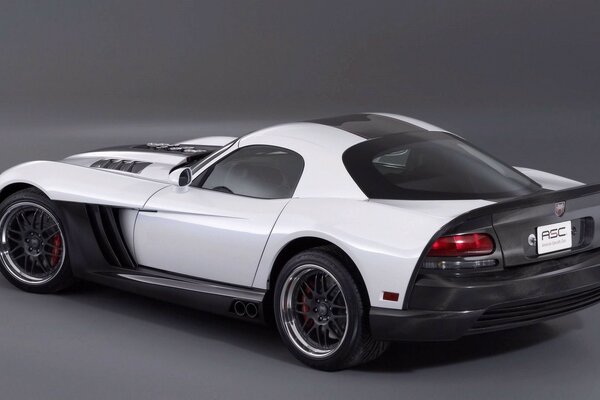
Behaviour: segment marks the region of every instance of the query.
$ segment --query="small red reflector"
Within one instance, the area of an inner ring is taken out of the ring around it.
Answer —
[[[383,292],[383,300],[397,302],[399,299],[399,293],[389,292]]]
[[[486,234],[478,233],[472,234],[456,235],[441,237],[434,242],[428,254],[429,257],[462,257],[487,255],[493,253],[495,248],[495,245],[492,237]]]

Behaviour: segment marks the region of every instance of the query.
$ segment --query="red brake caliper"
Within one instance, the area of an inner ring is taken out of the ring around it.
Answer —
[[[312,292],[312,288],[308,287],[307,286],[308,291],[305,295],[303,291],[301,291],[301,295],[302,299],[301,301],[303,305],[302,306],[302,310],[303,314],[302,316],[304,321],[302,322],[306,323],[306,322],[309,318],[307,314],[305,314],[310,312],[310,307],[307,302],[308,300],[307,294],[309,296]]]
[[[51,254],[51,265],[54,269],[59,263],[61,258],[62,248],[62,238],[59,232],[57,234],[53,236],[51,240],[53,247]]]

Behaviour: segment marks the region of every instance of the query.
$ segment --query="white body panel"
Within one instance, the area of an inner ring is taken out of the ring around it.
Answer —
[[[539,184],[544,188],[550,190],[561,190],[583,185],[583,183],[563,177],[549,173],[529,168],[515,167],[518,170]]]
[[[121,229],[127,246],[135,260],[136,257],[134,242],[135,228],[138,216],[139,211],[135,209],[120,209],[119,216],[121,224]]]
[[[418,201],[383,204],[379,202],[342,199],[292,199],[283,212],[274,228],[260,264],[254,283],[255,287],[266,289],[270,286],[268,280],[272,266],[281,249],[293,239],[304,237],[314,237],[330,241],[346,252],[354,262],[359,270],[368,290],[370,301],[373,306],[399,309],[417,261],[431,238],[439,229],[456,216],[489,203],[477,200],[467,201],[437,202],[437,208],[443,208],[447,205],[450,212],[443,216],[428,215],[420,210],[421,206]],[[396,302],[383,301],[382,296],[383,291],[400,292],[400,301]],[[430,202],[430,208],[436,208],[435,202]]]
[[[150,200],[144,209],[157,212],[141,212],[138,217],[135,234],[135,253],[140,264],[181,274],[221,282],[251,287],[259,261],[272,229],[281,212],[289,200],[265,200],[239,196],[208,190],[192,188],[185,190],[172,187],[161,191]]]
[[[379,115],[400,120],[411,124],[428,131],[434,131],[447,132],[446,130],[439,127],[423,121],[410,117],[402,115],[386,113],[376,113]]]

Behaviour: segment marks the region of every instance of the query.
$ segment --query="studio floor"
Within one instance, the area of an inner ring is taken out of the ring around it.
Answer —
[[[367,398],[420,399],[459,397],[466,399],[542,398],[547,399],[592,399],[600,387],[598,376],[600,361],[600,319],[597,307],[547,323],[512,331],[470,337],[452,343],[395,343],[383,358],[367,366],[336,373],[327,373],[311,370],[296,362],[283,346],[274,330],[207,314],[93,285],[85,285],[77,290],[59,295],[45,296],[22,293],[1,279],[0,284],[0,383],[3,398],[28,399],[80,399],[83,392],[86,399],[305,399],[363,399]]]

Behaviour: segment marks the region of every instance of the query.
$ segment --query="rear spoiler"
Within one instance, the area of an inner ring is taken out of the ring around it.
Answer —
[[[463,223],[483,216],[496,214],[502,212],[522,209],[524,207],[530,207],[561,202],[570,200],[581,197],[600,194],[600,184],[592,184],[590,185],[584,185],[557,191],[546,191],[503,201],[475,209],[459,216],[454,219],[441,228],[436,238],[450,231]]]

